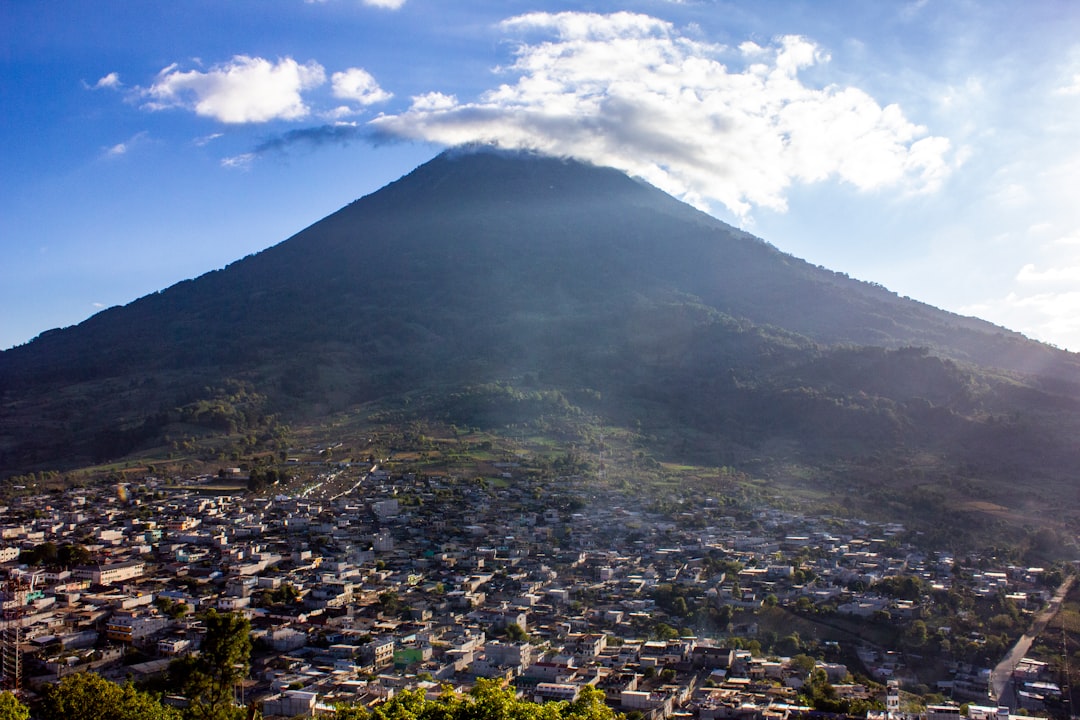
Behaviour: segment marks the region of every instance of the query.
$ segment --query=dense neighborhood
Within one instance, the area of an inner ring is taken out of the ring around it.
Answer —
[[[469,689],[479,677],[500,680],[531,701],[575,700],[586,686],[602,690],[609,706],[633,718],[778,719],[825,710],[870,717],[1000,718],[990,674],[1010,640],[1005,628],[1024,627],[1061,581],[1046,570],[919,549],[902,526],[806,515],[771,508],[733,511],[723,497],[676,496],[664,513],[634,505],[632,493],[611,491],[583,497],[566,490],[582,484],[573,476],[544,480],[512,460],[490,463],[484,480],[391,471],[372,458],[370,463],[325,464],[307,485],[243,491],[251,473],[227,467],[215,476],[180,480],[146,476],[138,482],[38,494],[29,489],[2,509],[1,567],[6,575],[2,659],[5,682],[26,692],[77,672],[91,671],[116,681],[146,681],[165,672],[172,659],[198,652],[205,630],[199,616],[208,609],[249,618],[254,646],[250,677],[236,688],[236,701],[273,718],[330,714],[340,704],[372,706],[408,688],[436,696],[447,688]],[[1009,686],[1012,711],[1037,714],[1060,706],[1062,692],[1046,664],[1027,659],[1016,668]],[[951,603],[958,623],[990,607],[999,635],[941,623],[941,607]],[[829,640],[775,630],[778,616],[791,629],[813,622],[836,631]],[[913,693],[940,701],[925,705]]]

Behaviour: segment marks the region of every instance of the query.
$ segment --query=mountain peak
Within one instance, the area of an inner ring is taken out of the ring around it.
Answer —
[[[542,202],[554,200],[562,202],[594,200],[614,193],[624,198],[628,195],[641,195],[645,186],[617,170],[595,166],[572,158],[558,158],[527,150],[506,150],[485,145],[479,145],[447,150],[372,196],[387,200],[402,189],[412,194],[427,193],[429,201],[439,203],[441,207],[467,201],[469,206],[487,201],[503,202],[512,199],[521,202]]]

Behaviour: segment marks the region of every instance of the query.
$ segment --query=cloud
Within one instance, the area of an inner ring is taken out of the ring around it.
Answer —
[[[274,62],[262,58],[237,55],[230,62],[215,66],[205,73],[195,70],[183,72],[174,64],[162,70],[152,86],[140,92],[147,100],[145,107],[154,110],[178,107],[191,109],[199,115],[212,118],[225,123],[257,123],[280,119],[295,120],[307,116],[310,111],[301,97],[301,92],[322,85],[327,80],[322,66],[313,61],[303,65],[288,57]]]
[[[1080,228],[1071,234],[1059,237],[1054,240],[1052,244],[1058,246],[1063,246],[1067,247],[1080,246]]]
[[[115,89],[122,86],[117,72],[111,72],[99,79],[91,88],[95,90],[102,89]]]
[[[354,140],[361,139],[374,143],[377,132],[372,129],[347,123],[339,123],[314,127],[298,129],[264,140],[254,148],[253,155],[259,155],[274,151],[282,151],[291,146],[299,144],[304,144],[312,146],[319,146],[331,144],[346,145]]]
[[[748,42],[733,50],[683,35],[671,23],[628,11],[608,15],[568,12],[554,14],[537,12],[510,18],[500,25],[504,31],[529,38],[518,43],[513,64],[498,71],[517,78],[488,91],[471,103],[437,92],[416,96],[405,112],[377,117],[371,124],[398,136],[452,145],[479,142],[575,157],[623,169],[702,207],[717,201],[744,218],[754,206],[785,210],[787,191],[793,183],[838,179],[866,191],[898,186],[908,191],[934,191],[950,173],[951,142],[908,120],[898,105],[882,106],[865,91],[852,87],[812,87],[800,80],[800,71],[830,61],[823,49],[799,36],[785,36],[766,46]]]
[[[363,106],[384,102],[393,97],[392,93],[383,90],[371,74],[360,68],[350,68],[345,71],[334,73],[331,79],[333,94],[336,98],[355,101]]]
[[[318,126],[296,129],[264,139],[249,152],[241,155],[225,158],[221,163],[223,167],[232,168],[248,169],[259,156],[274,152],[284,152],[295,146],[306,146],[314,148],[330,145],[346,146],[355,141],[360,141],[372,146],[379,146],[398,142],[402,139],[398,135],[389,134],[377,127],[353,123],[340,122]]]
[[[223,133],[213,133],[197,138],[192,142],[199,147],[203,147],[217,139],[223,137]]]
[[[1032,284],[1037,284],[1044,287],[1055,285],[1062,285],[1075,287],[1080,281],[1080,266],[1061,266],[1048,268],[1044,270],[1039,270],[1034,263],[1028,263],[1021,268],[1016,277],[1017,282]]]
[[[1065,84],[1057,88],[1057,93],[1065,95],[1075,95],[1080,94],[1080,73],[1076,73]]]
[[[231,169],[248,170],[257,157],[257,153],[244,153],[239,155],[227,157],[221,160],[221,166],[225,168]]]
[[[1075,351],[1080,351],[1080,291],[1069,290],[1037,292],[1010,292],[1004,297],[961,308],[960,312],[990,319],[996,323],[1016,329],[1031,337]]]
[[[134,135],[127,140],[108,147],[104,149],[104,154],[106,158],[115,158],[125,155],[135,147],[142,144],[149,138],[149,134],[145,130]]]

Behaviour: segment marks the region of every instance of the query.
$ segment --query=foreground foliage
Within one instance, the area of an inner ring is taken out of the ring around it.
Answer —
[[[148,693],[140,691],[129,685],[120,686],[92,673],[78,673],[67,677],[57,684],[48,687],[34,716],[42,720],[181,720],[181,714],[176,710],[162,704],[158,698]],[[3,714],[3,718],[19,718],[18,714]]]
[[[242,710],[234,705],[234,688],[247,676],[251,651],[250,622],[241,615],[233,613],[218,613],[211,609],[203,618],[207,632],[197,656],[188,656],[175,661],[169,667],[169,679],[191,702],[184,715],[195,720],[225,720],[242,716]]]
[[[552,702],[540,704],[516,698],[513,688],[504,687],[496,680],[478,679],[474,688],[467,694],[458,694],[448,691],[433,700],[426,698],[423,690],[403,691],[387,702],[369,711],[362,707],[345,705],[338,708],[336,717],[340,720],[614,720],[623,717],[604,705],[604,692],[591,687],[584,688],[576,701],[570,702]]]
[[[0,720],[28,720],[29,716],[29,709],[24,705],[8,690],[0,694]]]

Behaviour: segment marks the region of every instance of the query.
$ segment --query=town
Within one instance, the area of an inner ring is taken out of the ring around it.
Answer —
[[[479,677],[501,680],[532,701],[574,700],[587,685],[601,689],[610,707],[632,718],[782,718],[822,710],[868,717],[1000,718],[990,671],[1062,582],[1061,570],[1002,563],[978,554],[962,557],[917,546],[901,524],[804,515],[787,508],[749,507],[698,489],[672,490],[663,507],[645,506],[630,489],[541,473],[512,457],[484,464],[473,478],[423,474],[373,456],[361,462],[282,460],[305,478],[248,489],[257,473],[238,467],[195,478],[144,477],[41,494],[23,487],[2,510],[1,570],[6,574],[2,663],[7,685],[28,691],[82,670],[137,684],[163,674],[172,660],[198,650],[204,630],[199,615],[209,609],[247,616],[254,644],[250,677],[235,690],[238,704],[258,703],[265,717],[331,714],[339,703],[372,706],[407,688],[432,694],[470,687]],[[1044,714],[1062,708],[1062,691],[1046,663],[1025,659],[1007,682],[1013,712]]]

